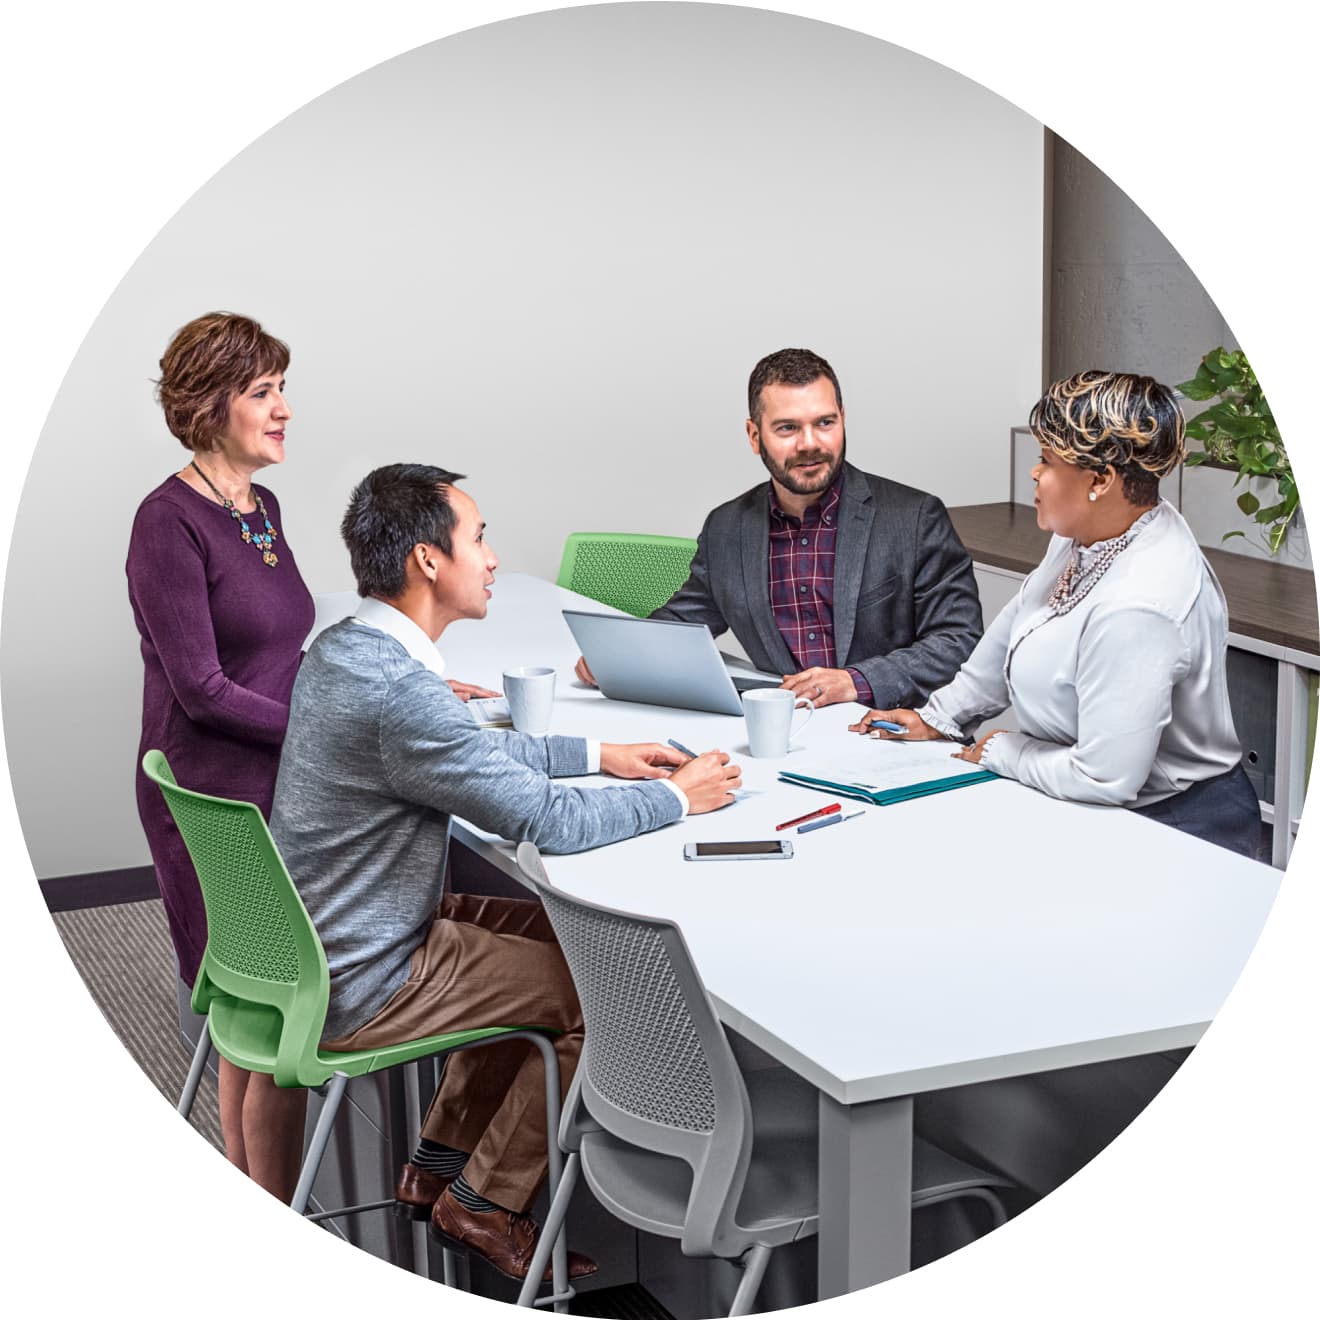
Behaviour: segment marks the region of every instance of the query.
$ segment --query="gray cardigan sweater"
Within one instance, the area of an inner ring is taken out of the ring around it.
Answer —
[[[682,816],[678,796],[658,780],[596,789],[555,785],[550,777],[586,774],[586,740],[558,736],[536,737],[481,729],[447,684],[384,633],[350,619],[325,630],[308,650],[295,683],[271,818],[271,831],[325,948],[331,976],[330,1004],[323,1035],[333,1040],[368,1022],[406,980],[411,955],[424,939],[443,892],[450,815],[457,815],[510,840],[530,840],[547,852],[575,852],[647,832]]]

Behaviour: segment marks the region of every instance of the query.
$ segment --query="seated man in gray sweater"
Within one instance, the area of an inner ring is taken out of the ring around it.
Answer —
[[[739,770],[718,750],[692,759],[658,744],[613,745],[560,736],[536,737],[481,729],[445,680],[437,640],[451,621],[484,618],[497,564],[475,502],[453,484],[462,478],[436,467],[404,463],[374,470],[355,490],[341,527],[363,602],[356,614],[324,631],[309,648],[295,684],[271,818],[271,830],[324,945],[332,981],[323,1042],[330,1050],[354,1050],[461,1028],[514,1023],[554,1027],[563,1083],[569,1085],[582,1044],[582,1013],[551,927],[536,901],[448,894],[444,883],[449,821],[455,813],[489,831],[561,854],[608,844],[729,803],[740,784]],[[545,1175],[546,1134],[540,1058],[522,1041],[454,1054],[423,1124],[419,1150],[400,1175],[399,1199],[431,1209],[436,1231],[449,1243],[479,1253],[509,1277],[524,1278],[539,1231],[527,1211]],[[644,782],[603,790],[555,785],[553,778],[599,771]],[[575,1255],[570,1274],[591,1273],[595,1264]]]

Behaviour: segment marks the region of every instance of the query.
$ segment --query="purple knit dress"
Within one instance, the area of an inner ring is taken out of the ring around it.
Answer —
[[[184,980],[193,984],[206,942],[205,910],[194,868],[159,789],[141,772],[141,756],[152,747],[162,750],[181,786],[216,795],[254,802],[268,816],[302,643],[313,624],[314,608],[285,538],[278,502],[265,487],[255,486],[279,535],[274,545],[278,566],[267,567],[258,548],[242,540],[238,524],[227,510],[173,475],[146,497],[136,512],[126,565],[130,596],[144,660],[143,729],[138,755],[137,801]]]

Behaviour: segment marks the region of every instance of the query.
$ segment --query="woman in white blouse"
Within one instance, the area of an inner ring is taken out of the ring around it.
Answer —
[[[1029,422],[1042,454],[1033,474],[1038,525],[1055,534],[1042,562],[996,619],[958,674],[918,710],[872,710],[852,729],[879,737],[972,741],[967,732],[1013,705],[1022,731],[994,730],[955,755],[1061,799],[1127,807],[1241,853],[1256,855],[1260,808],[1243,770],[1225,682],[1227,615],[1223,594],[1190,529],[1175,508],[1158,497],[1158,480],[1176,468],[1185,453],[1183,418],[1170,390],[1146,376],[1088,371],[1054,384],[1032,410]],[[901,735],[870,727],[878,718],[903,725]]]

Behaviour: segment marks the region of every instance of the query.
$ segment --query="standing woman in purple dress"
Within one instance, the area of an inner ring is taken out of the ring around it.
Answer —
[[[136,512],[127,559],[129,591],[145,666],[142,734],[137,775],[137,799],[182,976],[190,986],[195,979],[207,937],[204,905],[193,865],[162,796],[141,770],[140,759],[148,748],[161,748],[182,785],[211,794],[253,802],[268,816],[302,643],[313,624],[314,606],[289,549],[278,503],[271,491],[252,482],[257,471],[284,460],[285,428],[292,415],[284,394],[289,348],[248,317],[212,312],[179,329],[162,356],[158,395],[169,430],[191,454],[191,461],[147,495]],[[250,1073],[220,1059],[219,1106],[227,1157],[264,1188],[287,1202],[294,1191],[302,1149],[306,1091],[278,1088],[269,1076]]]

